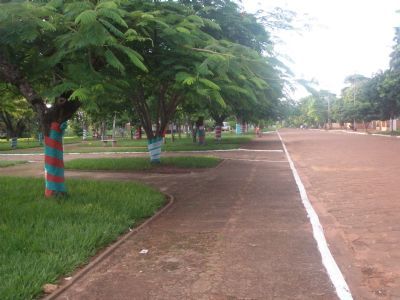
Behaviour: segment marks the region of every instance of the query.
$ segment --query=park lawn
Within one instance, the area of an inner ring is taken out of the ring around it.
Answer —
[[[11,144],[11,140],[9,141],[4,140],[0,140],[0,151],[7,151],[19,149],[24,149],[41,147],[38,141],[33,139],[18,139],[17,147],[16,149],[12,149]]]
[[[175,137],[175,142],[171,141],[170,135],[167,135],[166,144],[162,144],[162,151],[191,151],[214,150],[221,150],[234,149],[238,148],[243,144],[250,141],[253,137],[253,135],[242,135],[238,136],[231,133],[223,133],[222,141],[216,141],[213,134],[208,134],[206,137],[206,141],[205,145],[199,145],[193,142],[191,137],[182,136],[182,138]],[[77,147],[66,149],[66,152],[86,152],[83,148],[90,148],[90,152],[97,152],[108,151],[119,152],[123,151],[130,152],[147,152],[147,140],[144,138],[140,140],[122,139],[117,139],[117,143],[115,147],[113,147],[109,144],[105,147],[101,141],[92,141],[80,143]]]
[[[114,158],[84,159],[76,159],[65,162],[65,169],[86,170],[98,170],[121,171],[130,171],[147,170],[157,168],[160,166],[168,166],[180,168],[207,168],[214,167],[220,163],[221,159],[214,157],[161,157],[161,164],[151,164],[149,157],[131,157],[127,158]]]
[[[5,300],[30,299],[37,298],[41,293],[43,284],[47,283],[56,282],[59,277],[68,275],[84,263],[101,248],[110,243],[131,227],[135,227],[142,220],[154,214],[165,202],[164,196],[153,189],[140,184],[129,182],[114,182],[81,180],[68,180],[69,197],[59,199],[47,199],[43,197],[44,192],[43,179],[4,177],[0,177],[1,196],[0,201],[0,299]]]
[[[39,141],[37,139],[29,138],[19,138],[18,141],[16,149],[12,149],[11,145],[11,141],[6,141],[8,140],[2,139],[0,141],[0,151],[9,151],[13,153],[19,149],[24,149],[39,148],[42,152],[43,145],[40,145]],[[72,144],[79,143],[82,141],[82,137],[78,137],[74,136],[76,137],[64,137],[64,144]]]
[[[21,164],[27,163],[27,161],[12,161],[6,160],[8,161],[0,161],[0,168],[8,167],[16,165]]]
[[[248,142],[253,138],[252,134],[241,135],[239,136],[233,133],[223,133],[222,141],[215,141],[213,133],[208,133],[206,137],[206,145],[198,145],[197,143],[193,143],[192,139],[183,135],[180,139],[176,135],[175,142],[171,141],[170,135],[167,135],[167,143],[162,145],[162,151],[193,151],[216,150],[226,150],[239,148],[244,144]],[[82,141],[81,137],[65,137],[64,140],[65,147],[64,149],[65,153],[71,153],[110,152],[147,152],[147,140],[144,138],[140,140],[123,139],[117,138],[117,144],[114,148],[110,143],[106,146],[99,140],[90,139],[86,141]],[[4,151],[4,153],[43,153],[43,146],[40,146],[38,142],[34,140],[23,139],[18,141],[17,149],[13,150],[11,148],[10,143],[3,140],[0,141],[0,151]]]

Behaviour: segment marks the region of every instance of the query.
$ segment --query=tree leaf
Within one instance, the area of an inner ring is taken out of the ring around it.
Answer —
[[[121,16],[121,15],[114,10],[102,8],[98,10],[98,14],[101,16],[103,16],[112,20],[119,25],[123,27],[128,28],[128,26],[127,24]]]
[[[125,36],[121,31],[112,24],[106,20],[101,18],[99,18],[99,22],[100,22],[111,32],[116,36],[120,38],[124,38]]]
[[[108,64],[110,65],[122,73],[124,73],[125,69],[125,68],[121,62],[119,60],[114,54],[111,50],[107,50],[105,53],[105,58]]]
[[[114,45],[114,47],[121,51],[128,56],[128,57],[133,64],[140,69],[146,72],[148,72],[148,71],[147,67],[143,64],[143,58],[139,53],[132,49],[131,48],[120,45]]]
[[[90,90],[86,88],[78,88],[73,92],[69,98],[69,100],[73,100],[75,99],[83,101],[85,101],[89,100],[90,92]]]
[[[183,27],[178,26],[177,28],[176,26],[176,30],[179,32],[187,34],[190,34],[190,31],[187,29]]]
[[[74,22],[77,24],[86,25],[92,23],[96,21],[97,15],[96,11],[92,10],[85,10],[76,17]]]
[[[218,85],[213,82],[209,80],[204,78],[200,78],[199,81],[210,89],[219,91],[220,89],[220,87]]]

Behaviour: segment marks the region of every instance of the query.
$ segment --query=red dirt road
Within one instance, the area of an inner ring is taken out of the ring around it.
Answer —
[[[400,299],[400,156],[400,139],[375,136],[371,136],[308,130],[282,130],[281,135],[295,164],[308,193],[309,197],[318,213],[333,254],[349,285],[355,299]]]

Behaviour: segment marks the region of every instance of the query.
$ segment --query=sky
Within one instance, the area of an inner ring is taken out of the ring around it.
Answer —
[[[394,27],[400,26],[400,13],[396,13],[400,8],[400,0],[263,0],[243,0],[242,5],[245,10],[251,12],[261,9],[267,11],[275,7],[282,7],[296,12],[298,17],[311,25],[309,30],[305,29],[300,32],[278,32],[279,37],[282,41],[278,43],[275,49],[282,57],[289,56],[292,62],[286,61],[294,73],[296,78],[300,78],[308,80],[315,79],[318,83],[319,89],[326,89],[339,95],[342,88],[346,86],[344,80],[346,76],[357,73],[369,77],[380,70],[384,70],[388,68],[391,50],[393,45]],[[299,88],[292,97],[297,99],[307,94],[304,89]]]

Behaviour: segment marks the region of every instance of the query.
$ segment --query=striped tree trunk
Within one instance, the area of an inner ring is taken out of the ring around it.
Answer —
[[[11,142],[11,147],[12,149],[16,149],[17,147],[18,141],[18,137],[12,137]]]
[[[202,125],[198,127],[198,137],[199,145],[204,145],[205,143],[205,129],[204,125]]]
[[[141,125],[137,126],[135,133],[135,139],[138,140],[142,139],[141,126],[139,126]]]
[[[150,159],[152,163],[160,163],[161,151],[161,146],[163,142],[163,138],[161,137],[157,137],[156,135],[156,137],[152,139],[148,139],[148,148],[150,156]]]
[[[215,138],[217,141],[221,141],[221,135],[222,127],[219,125],[218,124],[215,128]]]
[[[241,124],[237,123],[236,124],[236,134],[238,135],[242,134],[242,128]]]
[[[52,122],[50,126],[50,131],[48,136],[45,136],[45,196],[49,197],[67,194],[65,185],[64,172],[63,147],[62,137],[67,124],[66,122],[60,124],[57,122]]]

